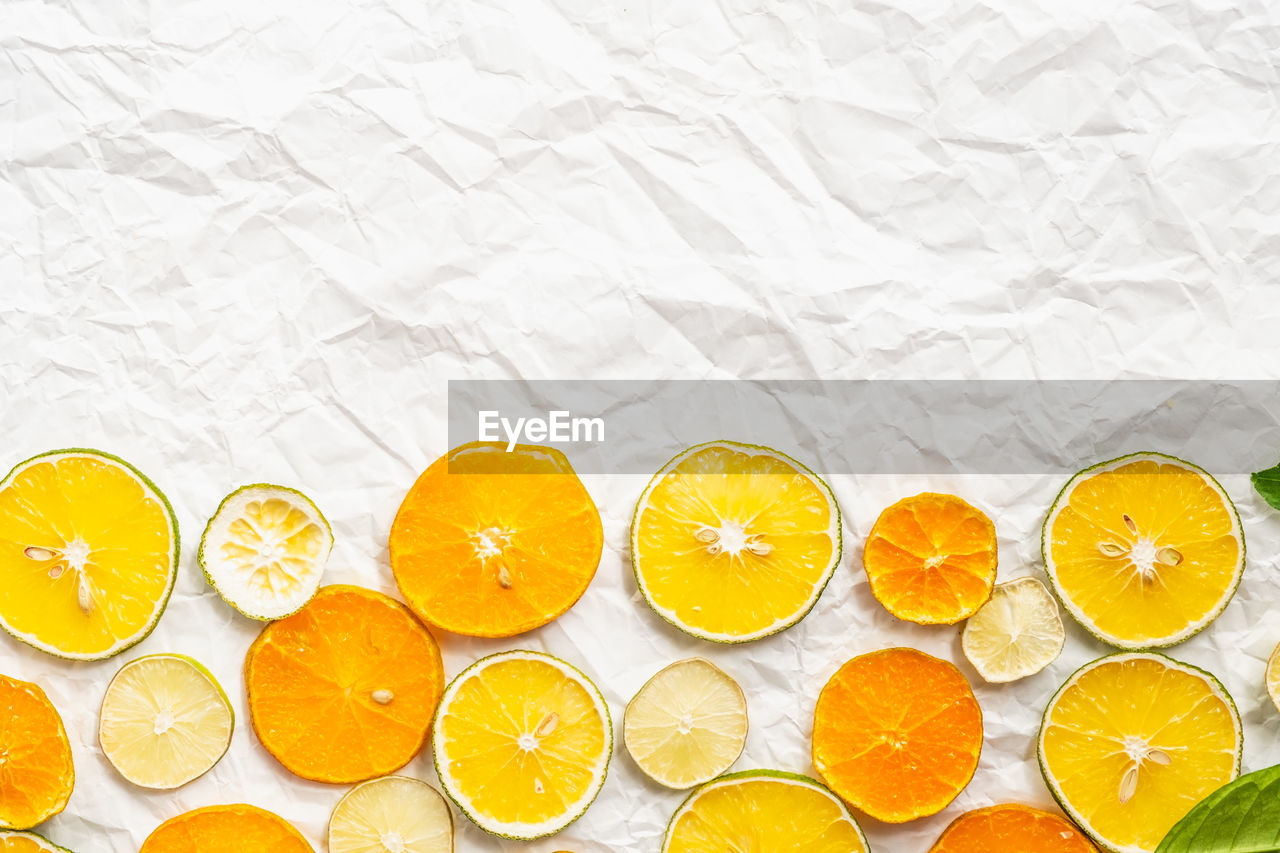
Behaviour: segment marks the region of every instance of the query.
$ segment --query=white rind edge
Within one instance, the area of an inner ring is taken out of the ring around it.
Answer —
[[[554,656],[524,649],[493,654],[477,661],[457,675],[441,695],[432,729],[434,759],[442,788],[464,814],[486,832],[515,840],[533,840],[558,833],[577,820],[594,801],[603,787],[614,749],[612,718],[602,694],[581,670]],[[514,660],[531,660],[549,664],[583,687],[591,698],[603,724],[607,737],[607,745],[593,770],[594,784],[576,801],[567,807],[561,819],[540,824],[521,822],[502,822],[488,819],[479,813],[472,800],[458,790],[448,772],[448,753],[443,747],[440,731],[446,709],[464,682],[493,665]]]
[[[16,630],[4,622],[2,628],[20,641],[50,655],[69,660],[97,661],[112,657],[137,644],[155,628],[167,605],[177,580],[179,538],[171,505],[152,485],[142,472],[121,460],[100,453],[73,450],[68,452],[56,452],[39,455],[19,464],[0,483],[0,491],[7,489],[18,476],[34,465],[63,459],[86,458],[109,464],[126,472],[162,510],[170,540],[168,581],[148,622],[131,636],[121,639],[107,650],[89,655],[70,653],[40,641],[32,635]]]
[[[313,597],[322,583],[324,572],[335,542],[331,526],[313,501],[300,491],[286,487],[267,484],[254,484],[241,487],[225,497],[206,526],[198,547],[198,561],[210,585],[232,607],[247,616],[262,621],[274,621],[296,613]],[[302,511],[315,523],[322,527],[327,535],[327,546],[316,562],[318,567],[314,574],[295,596],[273,608],[258,608],[262,602],[249,602],[243,588],[230,589],[226,581],[234,569],[216,555],[216,549],[205,550],[209,541],[224,541],[228,534],[231,522],[242,514],[243,508],[250,500],[278,499],[289,503]]]
[[[1102,665],[1138,659],[1152,660],[1202,680],[1219,699],[1230,709],[1235,731],[1233,780],[1239,776],[1241,769],[1243,741],[1243,726],[1237,706],[1216,677],[1200,669],[1173,659],[1159,652],[1134,651],[1108,655],[1081,667],[1055,692],[1046,707],[1036,742],[1038,763],[1055,800],[1067,815],[1097,844],[1112,853],[1151,853],[1143,848],[1135,846],[1115,847],[1102,840],[1090,822],[1070,804],[1056,779],[1050,778],[1045,751],[1045,739],[1049,726],[1050,714],[1066,691],[1078,682],[1081,677]]]
[[[659,606],[654,599],[638,565],[633,565],[634,573],[644,599],[662,618],[695,637],[722,643],[743,643],[765,638],[797,624],[816,604],[841,562],[843,550],[842,535],[842,519],[838,502],[829,486],[810,469],[794,458],[768,447],[725,440],[718,440],[691,446],[665,464],[651,479],[641,494],[634,513],[629,538],[630,551],[634,562],[638,549],[638,523],[653,490],[674,468],[691,455],[709,448],[718,447],[751,455],[768,456],[790,465],[807,478],[826,496],[832,509],[831,522],[828,527],[828,533],[833,543],[832,561],[810,596],[795,615],[779,619],[770,625],[749,634],[739,635],[703,631],[680,621],[673,610]]]
[[[1043,527],[1042,540],[1046,573],[1054,590],[1064,607],[1087,630],[1108,644],[1125,651],[1137,651],[1153,648],[1167,648],[1183,642],[1203,630],[1219,616],[1235,595],[1245,567],[1246,548],[1239,514],[1229,496],[1213,476],[1198,466],[1175,457],[1155,452],[1138,452],[1101,463],[1078,472],[1069,480],[1055,499]],[[1069,497],[1082,478],[1113,470],[1138,461],[1151,461],[1183,468],[1200,476],[1219,496],[1229,511],[1233,534],[1240,544],[1240,557],[1227,590],[1205,617],[1171,637],[1145,643],[1126,641],[1103,632],[1062,589],[1056,577],[1056,565],[1052,562],[1049,544],[1054,523],[1069,501]]]

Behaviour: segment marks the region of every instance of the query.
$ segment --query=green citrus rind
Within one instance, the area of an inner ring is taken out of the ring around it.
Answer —
[[[578,668],[560,658],[546,653],[528,650],[513,650],[489,655],[476,661],[456,676],[445,689],[437,706],[431,729],[433,761],[442,790],[452,803],[473,823],[488,834],[508,840],[531,841],[557,834],[581,818],[594,802],[605,784],[615,745],[612,718],[603,695],[591,679]],[[516,659],[520,658],[545,660],[583,685],[594,699],[604,721],[608,738],[599,777],[595,787],[581,803],[575,805],[575,813],[547,823],[552,825],[531,833],[514,832],[475,814],[463,801],[461,794],[453,789],[448,776],[444,771],[439,740],[440,720],[452,697],[467,676],[475,670],[484,668],[503,659]]]
[[[218,764],[229,749],[234,733],[236,719],[233,704],[218,680],[211,671],[196,659],[180,653],[157,653],[137,658],[123,665],[113,676],[106,689],[99,711],[99,724],[98,733],[99,747],[108,761],[120,776],[130,783],[138,787],[150,790],[173,790],[204,776]],[[170,787],[157,787],[146,785],[130,778],[115,765],[102,741],[102,712],[111,693],[112,686],[125,670],[141,662],[161,658],[166,658],[179,660],[191,666],[204,676],[214,688],[230,717],[230,726],[227,742],[221,754],[206,770],[179,785]]]
[[[1072,476],[1059,492],[1052,503],[1042,526],[1041,545],[1042,558],[1052,590],[1067,612],[1092,635],[1104,643],[1126,651],[1136,651],[1162,649],[1177,645],[1201,632],[1216,620],[1231,602],[1241,582],[1246,561],[1246,543],[1242,525],[1237,508],[1226,491],[1213,476],[1199,466],[1174,456],[1153,451],[1143,451],[1129,454],[1095,464],[1078,472]],[[1240,554],[1232,582],[1220,601],[1198,623],[1193,623],[1180,632],[1151,642],[1136,642],[1108,634],[1099,629],[1067,595],[1058,582],[1056,567],[1050,557],[1049,544],[1049,531],[1068,492],[1085,477],[1104,468],[1134,461],[1140,459],[1150,459],[1174,463],[1203,477],[1218,493],[1230,511],[1234,530],[1240,544]]]
[[[44,653],[66,660],[87,661],[104,660],[119,654],[145,640],[154,630],[166,608],[176,583],[181,551],[179,526],[171,504],[155,483],[136,467],[119,457],[103,451],[90,448],[66,448],[49,451],[29,458],[15,465],[0,483],[0,491],[6,489],[16,475],[38,461],[53,456],[91,456],[106,460],[121,467],[138,480],[162,506],[168,519],[172,538],[172,555],[167,586],[157,602],[151,618],[136,634],[121,640],[114,646],[104,652],[92,654],[71,654],[22,634],[9,626],[7,621],[0,615],[0,628],[21,642]]]
[[[679,806],[669,821],[660,853],[669,853],[669,847],[675,826],[680,817],[689,810],[698,797],[711,790],[746,780],[765,779],[774,779],[808,787],[827,797],[839,807],[841,813],[853,827],[864,847],[869,851],[870,847],[862,829],[844,801],[829,788],[817,780],[805,775],[768,769],[738,771],[720,776],[696,788]]]
[[[1088,821],[1069,801],[1056,782],[1048,767],[1044,751],[1044,739],[1048,724],[1049,716],[1066,690],[1078,681],[1082,675],[1103,664],[1137,658],[1156,660],[1188,674],[1202,678],[1231,710],[1236,732],[1236,753],[1233,779],[1241,773],[1243,753],[1243,727],[1238,708],[1223,684],[1211,672],[1153,651],[1125,651],[1102,657],[1082,666],[1073,673],[1052,696],[1042,716],[1041,727],[1036,739],[1037,761],[1043,778],[1053,798],[1074,824],[1098,845],[1110,853],[1149,853],[1137,847],[1117,847],[1094,831]]]
[[[343,807],[356,792],[364,788],[390,780],[406,780],[425,787],[438,797],[445,809],[449,822],[451,840],[450,849],[454,848],[452,837],[455,830],[453,815],[438,790],[422,780],[402,775],[391,774],[362,782],[351,788],[336,804],[331,814],[329,824],[326,831],[326,842],[331,853],[335,848],[335,843],[333,835],[333,826]]]
[[[12,838],[19,838],[28,840],[36,844],[41,849],[50,853],[73,853],[69,849],[52,843],[46,838],[36,833],[27,831],[0,830],[0,842]]]
[[[235,601],[218,582],[210,568],[205,554],[207,538],[216,520],[230,501],[247,491],[260,490],[285,493],[303,504],[323,525],[328,535],[330,552],[334,543],[334,536],[330,523],[312,499],[304,493],[294,488],[268,483],[254,483],[240,486],[225,496],[204,527],[197,553],[197,561],[207,582],[229,606],[245,617],[258,621],[268,622],[294,615],[304,607],[322,584],[324,564],[328,558],[326,554],[316,578],[311,594],[294,609],[275,615],[262,615],[254,613],[251,608]]]
[[[771,447],[727,440],[716,440],[689,447],[670,459],[651,479],[642,492],[633,512],[630,528],[630,552],[633,574],[639,591],[650,608],[663,620],[679,630],[697,638],[727,645],[749,643],[774,635],[794,626],[806,618],[816,605],[840,564],[843,547],[843,529],[841,512],[833,491],[826,482],[809,468],[792,457]],[[785,462],[810,479],[826,497],[832,512],[831,529],[834,541],[833,555],[820,582],[816,584],[809,600],[791,616],[779,623],[762,630],[741,636],[710,633],[683,623],[673,614],[663,610],[653,599],[640,572],[638,554],[638,519],[653,489],[667,473],[685,458],[703,449],[717,446],[741,451],[760,452]]]

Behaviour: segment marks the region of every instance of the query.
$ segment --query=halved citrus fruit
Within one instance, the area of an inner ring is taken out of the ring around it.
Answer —
[[[977,769],[983,738],[982,712],[966,679],[954,665],[910,648],[895,648],[858,656],[842,666],[823,688],[816,706],[812,745],[813,762],[822,780],[847,802],[874,818],[891,823],[900,823],[941,812],[967,785]]]
[[[967,622],[962,634],[962,646],[965,656],[986,682],[1005,683],[1037,674],[1059,657],[1065,644],[1065,631],[1056,601],[1043,584],[1034,578],[1025,577],[995,586],[991,598]]]
[[[1073,824],[1054,814],[1019,804],[1003,804],[967,812],[951,823],[928,853],[1097,853],[1096,848]]]
[[[217,764],[229,747],[234,726],[234,714],[229,700],[212,674],[192,658],[175,654],[158,654],[137,659],[125,665],[109,683],[100,713],[99,740],[106,758],[126,780],[141,787],[153,789],[175,789],[201,776]]]
[[[718,853],[729,850],[739,853],[866,853],[869,847],[861,829],[844,804],[831,791],[808,777],[775,771],[757,770],[725,775],[700,787],[682,804],[669,823],[661,853]]]
[[[1100,659],[1078,670],[1053,697],[1045,714],[1038,742],[1039,762],[1050,791],[1067,814],[1099,845],[1120,853],[1153,852],[1170,829],[1200,801],[1239,774],[1243,730],[1233,701],[1219,682],[1203,670],[1151,653],[1126,653]]]
[[[246,804],[235,804],[206,807],[187,812],[163,823],[144,841],[139,853],[246,853],[314,853],[313,848],[292,825],[274,813]]]
[[[1277,645],[1268,662],[1266,673],[1267,692],[1276,708],[1280,711],[1280,645]]]
[[[175,581],[179,552],[178,526],[167,500],[143,474],[124,461],[96,450],[59,450],[21,462],[0,484],[0,626],[18,639],[42,651],[68,659],[91,660],[109,657],[139,642],[149,634],[162,614]]]
[[[706,782],[725,772],[741,755],[747,735],[748,721],[745,694],[734,679],[710,662],[699,658],[690,658],[672,664],[653,676],[640,690],[628,705],[624,720],[624,741],[630,754],[642,771],[659,784],[675,789],[686,789]]]
[[[236,610],[251,618],[266,621],[282,618],[298,611],[316,592],[334,542],[329,524],[314,503],[298,490],[267,484],[256,484],[241,487],[225,497],[205,528],[198,552],[198,561],[210,585]]]
[[[688,448],[665,465],[648,484],[637,505],[631,531],[632,562],[640,592],[660,617],[693,636],[718,642],[733,643],[757,640],[796,624],[812,609],[839,563],[841,551],[841,521],[836,499],[826,484],[805,466],[774,449],[728,441],[717,441]]]
[[[870,532],[862,558],[874,597],[897,618],[922,624],[953,624],[973,615],[990,597],[997,572],[997,543],[994,525],[986,514],[953,494],[924,493],[897,502],[882,512]]]
[[[452,815],[443,796],[428,784],[416,779],[400,776],[389,776],[363,783],[349,791],[336,806],[329,825],[328,853],[454,853]]]
[[[443,686],[442,658],[435,640],[404,606],[380,593],[352,586],[324,586],[300,612],[266,626],[249,650],[244,668],[251,721],[261,743],[285,768],[306,779],[334,783],[353,783],[392,773],[407,764],[423,748]]]
[[[1207,472],[1187,462],[1157,453],[1139,453],[1095,465],[1073,476],[1056,499],[1043,527],[1042,547],[1048,575],[1068,611],[1089,631],[1107,643],[1126,649],[1166,647],[1183,641],[1206,627],[1227,606],[1242,576],[1246,546],[1237,511],[1224,490]]]
[[[72,853],[65,848],[54,844],[37,834],[29,832],[0,830],[0,853]]]
[[[475,442],[455,448],[428,467],[408,492],[394,520],[389,542],[391,566],[402,594],[415,613],[429,624],[458,634],[486,637],[508,637],[545,625],[564,613],[583,596],[597,569],[603,548],[603,531],[598,509],[566,458],[557,449],[521,444],[508,453],[506,444]]]
[[[559,832],[583,814],[603,786],[613,747],[611,716],[599,691],[582,672],[556,657],[532,651],[512,651],[485,657],[457,676],[446,689],[438,710],[433,739],[435,763],[443,789],[465,815],[485,831],[507,838],[530,840]]]
[[[63,811],[71,795],[75,780],[70,744],[60,715],[38,685],[0,675],[0,829],[28,829]]]

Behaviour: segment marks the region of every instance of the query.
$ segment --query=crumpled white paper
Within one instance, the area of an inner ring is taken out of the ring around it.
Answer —
[[[105,3],[10,0],[0,23],[0,109],[6,129],[0,173],[0,432],[10,464],[54,446],[101,446],[139,465],[172,499],[186,544],[177,591],[155,634],[120,659],[94,664],[60,663],[0,637],[0,671],[40,682],[65,715],[79,780],[69,809],[42,830],[79,853],[132,853],[161,820],[205,804],[248,801],[283,814],[321,850],[328,814],[344,791],[289,776],[258,746],[248,724],[239,667],[258,626],[232,613],[204,583],[193,561],[199,532],[223,495],[244,482],[273,481],[305,489],[333,522],[337,543],[326,579],[394,591],[384,542],[399,499],[421,469],[444,451],[446,378],[1273,377],[1280,182],[1276,182],[1280,23],[1266,0],[985,4],[936,0],[732,0],[719,4],[561,0],[283,2],[140,0]],[[907,627],[873,602],[860,569],[860,545],[880,508],[924,488],[957,492],[991,512],[1001,540],[1000,579],[1040,573],[1038,525],[1060,482],[1040,477],[843,477],[830,478],[847,520],[845,561],[812,614],[797,628],[749,647],[719,648],[675,633],[638,600],[625,553],[627,522],[645,477],[585,478],[604,515],[607,549],[584,601],[551,626],[509,642],[442,638],[448,675],[497,648],[542,648],[577,663],[603,687],[617,723],[628,699],[649,676],[677,657],[705,655],[736,676],[750,696],[751,736],[739,765],[808,772],[812,706],[823,683],[851,655],[902,643],[962,662],[955,630]],[[95,748],[97,707],[109,677],[125,659],[170,649],[205,661],[234,699],[239,723],[230,752],[212,773],[174,793],[146,793],[120,781]],[[1246,719],[1246,768],[1280,763],[1280,718],[1262,693],[1263,660],[1280,637],[1274,617],[1280,521],[1237,475],[1223,480],[1243,514],[1251,565],[1235,602],[1208,632],[1172,652],[1223,677]],[[1062,678],[1105,650],[1072,625],[1065,656],[1047,672],[1012,686],[977,688],[986,716],[986,746],[976,779],[946,813],[901,827],[864,823],[878,853],[922,853],[962,810],[1008,800],[1050,805],[1031,747],[1042,708]],[[647,783],[620,748],[600,800],[562,836],[526,845],[497,841],[458,818],[458,851],[655,852],[680,796]],[[405,772],[434,779],[425,756]]]

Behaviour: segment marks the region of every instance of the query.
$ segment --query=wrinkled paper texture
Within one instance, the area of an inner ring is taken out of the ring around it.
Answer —
[[[220,603],[194,564],[199,533],[223,494],[246,482],[272,481],[305,489],[332,521],[337,540],[326,578],[394,592],[385,539],[400,499],[419,471],[446,450],[445,380],[471,378],[1268,378],[1273,376],[1280,219],[1276,104],[1280,21],[1265,0],[977,3],[936,0],[731,0],[718,4],[561,0],[278,2],[7,0],[0,18],[0,300],[0,427],[7,465],[55,446],[99,446],[138,464],[171,498],[184,536],[180,582],[153,636],[115,661],[63,663],[3,639],[0,671],[40,682],[65,715],[79,778],[69,809],[42,830],[78,853],[132,853],[158,823],[188,808],[244,800],[279,812],[322,851],[328,815],[345,790],[292,778],[254,741],[239,668],[259,627]],[[603,514],[607,548],[587,597],[553,625],[507,642],[441,637],[449,676],[485,653],[519,646],[551,651],[582,667],[604,690],[617,726],[630,695],[672,659],[702,654],[738,678],[749,696],[751,733],[738,767],[810,772],[809,723],[820,686],[851,655],[908,644],[963,664],[956,630],[906,626],[874,603],[861,572],[860,546],[881,508],[921,489],[956,491],[992,513],[1000,538],[1000,579],[1041,574],[1038,526],[1061,481],[1045,476],[832,476],[845,517],[845,559],[811,616],[787,633],[744,647],[719,648],[673,631],[639,601],[626,554],[628,521],[645,476],[584,477]],[[206,662],[233,698],[239,723],[229,755],[208,775],[173,793],[149,793],[122,782],[96,749],[96,710],[109,677],[125,659],[172,649]],[[1263,661],[1280,638],[1276,612],[1279,521],[1238,474],[1223,478],[1243,515],[1251,562],[1237,598],[1213,628],[1173,652],[1223,678],[1245,718],[1247,770],[1280,762],[1280,717],[1262,692]],[[986,745],[975,781],[945,813],[898,828],[863,821],[879,853],[922,853],[962,810],[1010,800],[1051,806],[1032,753],[1041,711],[1060,681],[1106,649],[1071,624],[1066,652],[1047,672],[1011,686],[976,686],[986,717]],[[458,851],[654,853],[682,796],[646,782],[619,744],[604,791],[585,817],[558,837],[525,845],[489,838],[458,815]],[[839,418],[806,427],[833,441],[855,426]],[[435,781],[426,755],[405,771]]]

